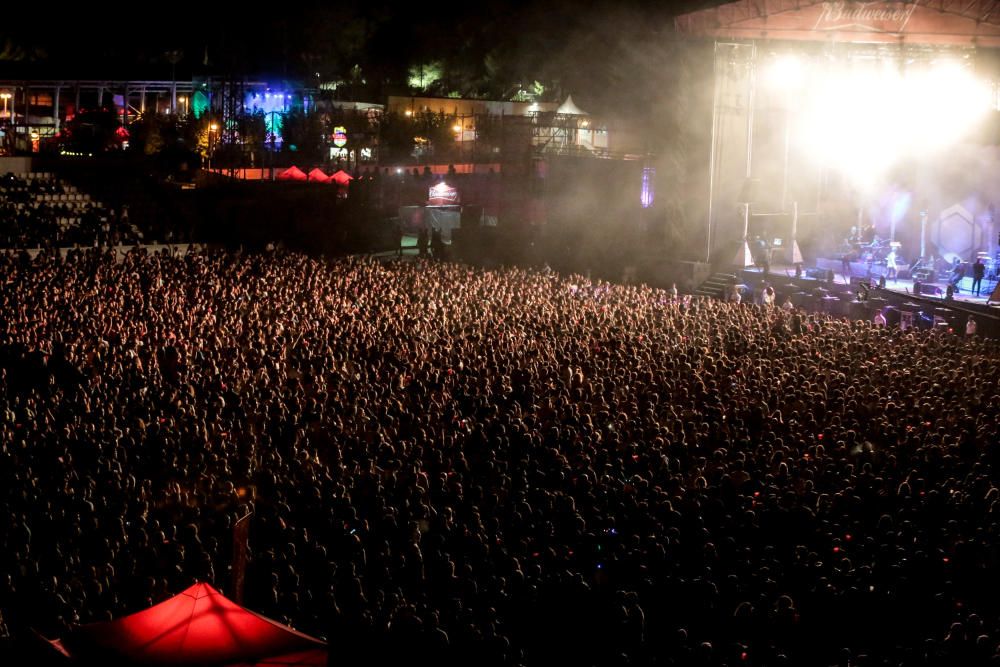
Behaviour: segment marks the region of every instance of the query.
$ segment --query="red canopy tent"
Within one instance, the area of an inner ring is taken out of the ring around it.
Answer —
[[[153,665],[255,665],[261,667],[276,667],[280,665],[326,665],[327,655],[326,643],[240,607],[207,584],[200,583],[153,607],[113,621],[89,624],[78,628],[64,643],[74,658],[86,662],[119,663]]]
[[[343,170],[339,170],[331,176],[329,182],[334,183],[342,187],[348,186],[353,177]]]
[[[277,180],[302,181],[306,181],[308,177],[305,172],[294,165],[286,169],[277,176]]]
[[[324,183],[330,180],[330,176],[329,176],[319,168],[314,168],[308,173],[307,177],[310,182],[319,182]]]

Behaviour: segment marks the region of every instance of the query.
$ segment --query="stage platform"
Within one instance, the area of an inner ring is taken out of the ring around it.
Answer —
[[[775,287],[779,306],[788,296],[796,308],[856,319],[871,320],[880,309],[891,324],[899,323],[901,316],[911,319],[918,327],[944,326],[963,331],[965,322],[970,315],[976,319],[979,333],[1000,337],[1000,303],[988,301],[997,281],[984,279],[980,296],[971,295],[971,278],[964,279],[953,299],[946,299],[947,282],[924,283],[920,295],[915,294],[913,282],[909,280],[888,280],[885,289],[874,288],[865,293],[857,284],[868,281],[868,264],[855,263],[853,268],[860,269],[853,277],[824,267],[805,269],[801,277],[796,278],[794,266],[787,265],[773,266],[767,276],[757,266],[734,271],[738,281],[748,290],[746,296],[753,298],[759,294],[765,282]],[[878,278],[876,274],[873,281],[877,286]]]
[[[871,265],[866,262],[850,262],[850,275],[844,274],[842,261],[838,259],[820,258],[815,262],[818,268],[834,271],[836,280],[845,284],[854,281],[869,281],[874,284],[878,283],[881,276],[888,272],[884,265]],[[959,302],[988,305],[989,299],[997,285],[997,279],[988,275],[984,279],[978,296],[972,292],[973,282],[972,277],[965,277],[957,285],[953,300]],[[914,282],[909,276],[909,265],[901,265],[896,276],[903,275],[905,279],[886,280],[886,289],[907,294],[914,293]],[[921,296],[944,299],[947,293],[948,282],[945,275],[940,280],[924,282],[921,286]]]

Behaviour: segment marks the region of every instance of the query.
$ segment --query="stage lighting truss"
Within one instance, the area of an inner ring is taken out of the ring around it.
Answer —
[[[789,114],[791,142],[805,158],[842,171],[859,185],[872,182],[895,162],[932,157],[965,138],[990,113],[1000,109],[1000,93],[996,79],[979,70],[976,49],[935,47],[922,45],[846,44],[803,45],[779,49],[757,43],[717,43],[717,66],[738,100],[735,108],[778,109]]]

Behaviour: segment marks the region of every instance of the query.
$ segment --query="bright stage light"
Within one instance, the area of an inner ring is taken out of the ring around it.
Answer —
[[[801,58],[793,55],[786,54],[778,57],[772,61],[767,69],[766,76],[767,80],[775,87],[787,88],[801,86],[805,75],[805,65]]]
[[[955,143],[967,135],[991,108],[991,89],[958,62],[943,62],[924,67],[911,67],[902,72],[896,61],[861,61],[828,66],[824,73],[809,77],[799,89],[798,112],[794,121],[797,143],[808,156],[826,166],[840,169],[857,185],[871,185],[894,164],[901,161],[926,158]]]

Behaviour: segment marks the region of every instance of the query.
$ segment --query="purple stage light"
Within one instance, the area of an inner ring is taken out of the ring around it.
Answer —
[[[640,198],[641,203],[643,208],[650,208],[655,198],[655,190],[654,179],[656,171],[654,167],[644,167],[642,171],[642,184]]]

